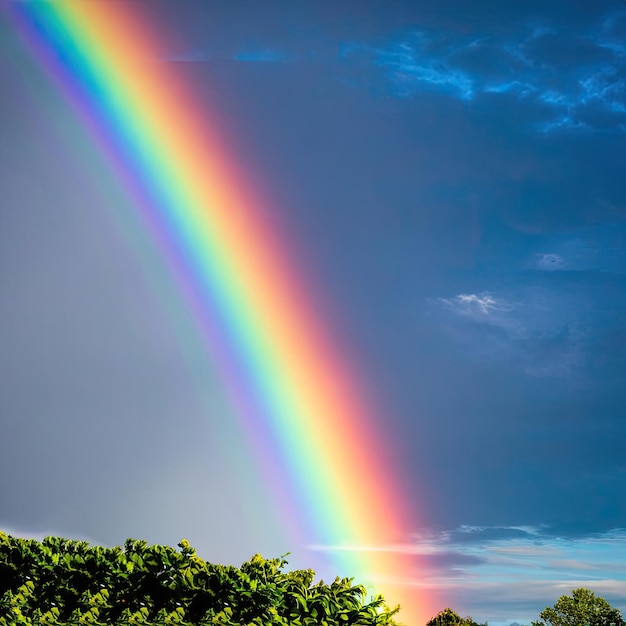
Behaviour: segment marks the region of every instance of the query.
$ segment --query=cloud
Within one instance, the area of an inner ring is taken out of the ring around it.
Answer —
[[[516,312],[520,305],[515,303],[507,296],[502,293],[495,294],[488,291],[474,293],[462,293],[452,297],[438,299],[438,303],[456,317],[468,323],[472,323],[471,327],[465,326],[465,328],[502,329],[509,335],[516,335],[518,331],[518,312]]]
[[[327,65],[342,83],[374,90],[399,98],[410,99],[429,92],[467,103],[500,107],[518,124],[530,131],[542,134],[569,133],[623,133],[626,129],[626,11],[614,11],[603,16],[597,22],[564,27],[545,18],[543,23],[525,22],[505,34],[494,33],[491,27],[477,23],[472,32],[416,25],[400,33],[386,32],[373,41],[342,39],[334,42],[324,38],[310,42],[306,49],[294,42],[256,41],[253,46],[247,41],[224,43],[213,48],[198,46],[188,51],[172,53],[165,61],[187,63],[226,61],[273,64],[289,63],[302,64],[318,63]]]
[[[565,269],[567,266],[565,260],[559,254],[553,253],[537,253],[535,256],[533,265],[538,269],[546,271],[553,271]]]
[[[478,294],[460,294],[451,298],[440,298],[439,300],[444,306],[460,315],[479,321],[488,319],[490,323],[496,323],[494,313],[510,311],[511,306],[501,301],[496,300],[493,295],[487,292]]]
[[[577,272],[593,270],[618,274],[626,273],[626,221],[595,224],[581,228],[560,233],[556,235],[544,238],[538,245],[544,246],[544,250],[531,252],[530,256],[523,265],[526,269],[535,269],[543,271],[568,271]],[[546,248],[552,251],[546,253]]]
[[[411,543],[373,546],[313,546],[315,550],[330,552],[339,550],[392,552],[415,557],[419,574],[414,578],[395,581],[404,585],[440,591],[454,609],[464,614],[470,613],[480,621],[489,620],[489,624],[516,621],[529,624],[545,606],[553,605],[560,595],[582,586],[592,589],[620,608],[626,593],[626,576],[622,565],[626,556],[626,529],[619,529],[577,537],[568,537],[547,526],[464,526],[442,531],[422,530],[416,533]]]
[[[402,98],[414,97],[426,91],[438,92],[463,101],[483,101],[487,98],[499,98],[501,104],[506,104],[506,97],[522,104],[527,110],[526,123],[528,127],[545,134],[560,132],[623,132],[626,120],[626,48],[621,30],[625,21],[626,12],[614,12],[600,25],[565,29],[547,24],[522,26],[516,36],[466,35],[454,31],[417,29],[374,46],[355,43],[344,45],[342,57],[345,62],[371,63],[383,71],[389,93]]]
[[[373,64],[384,71],[391,91],[395,96],[410,97],[423,90],[442,91],[464,100],[472,100],[475,95],[474,78],[468,73],[452,65],[442,56],[433,57],[429,49],[433,41],[424,33],[419,31],[410,34],[407,38],[387,45],[373,48],[367,45],[351,44],[343,47],[342,59],[347,63],[373,59]]]
[[[459,68],[455,68],[442,57],[437,64],[433,62],[428,49],[432,41],[422,31],[413,34],[410,40],[402,41],[388,48],[379,48],[375,50],[376,64],[386,68],[388,72],[388,77],[395,89],[396,95],[408,96],[413,94],[416,89],[430,88],[449,92],[453,95],[464,100],[472,100],[475,94],[474,79],[466,72]]]

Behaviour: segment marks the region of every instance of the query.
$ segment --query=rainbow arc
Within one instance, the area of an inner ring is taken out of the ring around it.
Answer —
[[[300,525],[295,533],[308,543],[339,548],[328,553],[338,571],[369,583],[392,603],[402,603],[401,620],[413,625],[425,621],[426,597],[414,588],[396,584],[416,577],[411,558],[396,550],[358,549],[406,543],[412,527],[408,506],[385,443],[381,420],[373,413],[359,389],[359,381],[313,305],[314,300],[290,255],[286,235],[264,209],[264,202],[249,185],[212,120],[197,104],[191,87],[178,76],[173,65],[161,61],[159,26],[147,16],[146,3],[96,0],[61,0],[53,2],[22,2],[10,9],[34,52],[81,112],[91,131],[116,168],[138,212],[177,271],[182,293],[193,308],[213,358],[218,364],[224,384],[244,423],[272,444],[288,484],[292,509],[286,517]]]

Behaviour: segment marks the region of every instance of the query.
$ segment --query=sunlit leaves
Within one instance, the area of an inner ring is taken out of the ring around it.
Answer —
[[[437,615],[428,621],[426,626],[482,626],[473,621],[472,617],[468,616],[463,618],[450,608],[446,608],[438,613]]]
[[[603,598],[594,594],[591,590],[583,588],[573,589],[571,596],[567,595],[561,596],[553,607],[548,607],[541,612],[539,621],[533,622],[533,626],[626,626],[620,610],[613,607]]]
[[[389,610],[380,596],[366,603],[366,588],[353,584],[352,579],[337,579],[329,585],[322,582],[315,584],[313,570],[284,571],[285,558],[266,560],[257,554],[239,568],[208,563],[198,556],[187,540],[181,540],[177,549],[129,539],[122,548],[91,547],[86,543],[50,536],[40,542],[12,537],[0,532],[0,626],[19,624],[180,624],[270,626],[393,626],[396,609]]]

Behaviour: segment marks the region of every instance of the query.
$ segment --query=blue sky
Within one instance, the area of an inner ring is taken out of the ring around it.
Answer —
[[[436,590],[445,605],[479,620],[531,622],[546,605],[577,586],[588,586],[626,610],[626,463],[622,445],[626,438],[626,171],[626,4],[617,1],[581,2],[309,2],[231,3],[153,0],[150,11],[167,26],[162,63],[172,63],[219,118],[246,173],[266,191],[273,209],[292,235],[299,265],[310,279],[333,328],[362,368],[367,386],[385,411],[380,420],[399,461],[416,520],[414,536],[399,546],[355,546],[414,554],[416,570],[429,573],[404,583]],[[272,557],[290,550],[301,567],[337,546],[284,546],[279,517],[267,502],[208,357],[199,352],[193,322],[177,301],[161,257],[139,225],[118,218],[128,201],[106,162],[61,95],[22,43],[5,11],[0,11],[0,189],[0,346],[0,413],[6,435],[0,441],[0,526],[19,534],[58,533],[113,545],[133,536],[175,544],[183,535],[214,561],[241,562],[256,551]],[[185,460],[171,463],[168,450],[186,432]],[[211,513],[216,498],[225,514],[220,522]]]

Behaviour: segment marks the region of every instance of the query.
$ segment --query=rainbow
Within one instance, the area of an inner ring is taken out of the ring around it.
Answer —
[[[339,547],[328,553],[338,574],[349,575],[383,593],[390,604],[402,603],[401,620],[413,625],[425,621],[426,599],[414,588],[398,586],[397,581],[416,577],[412,560],[398,550],[383,548],[407,542],[411,526],[411,516],[377,421],[345,355],[326,329],[289,250],[291,244],[237,164],[217,127],[195,102],[192,89],[162,57],[158,27],[145,16],[147,3],[88,0],[13,3],[9,11],[31,48],[76,107],[102,149],[112,161],[137,211],[176,271],[182,293],[193,311],[234,405],[247,427],[271,446],[289,480],[281,501],[292,510],[285,513],[305,543]]]

